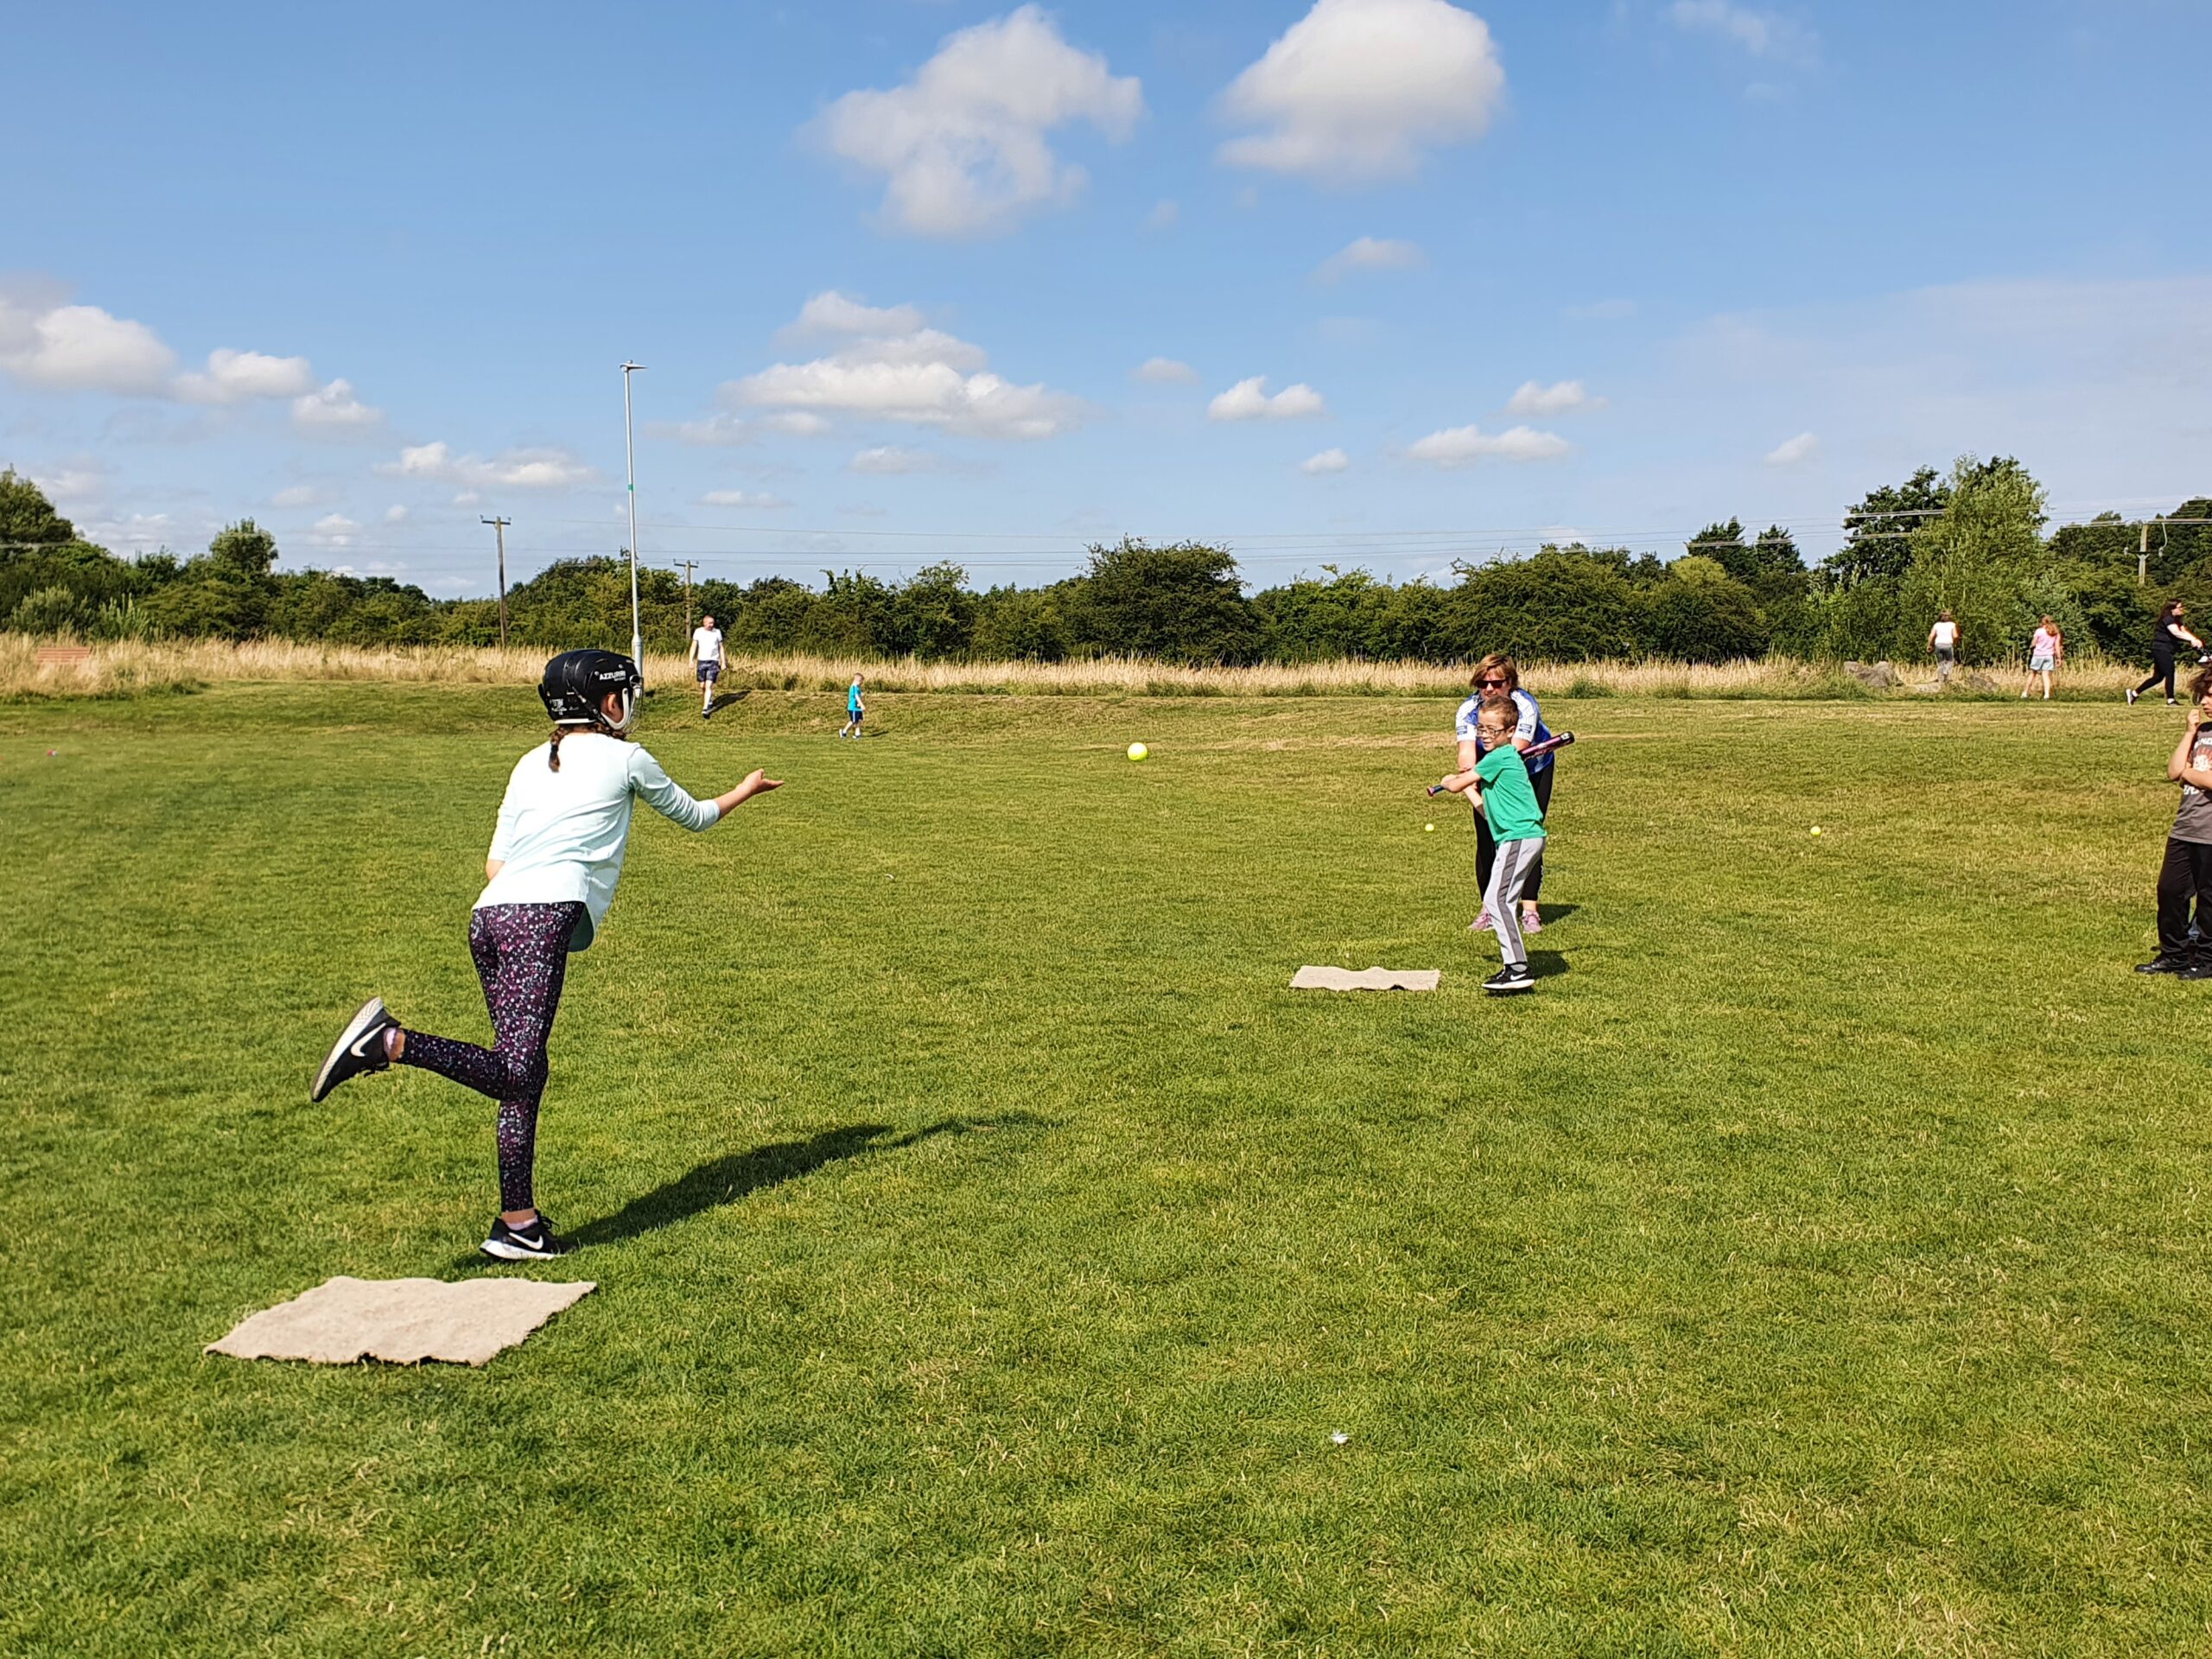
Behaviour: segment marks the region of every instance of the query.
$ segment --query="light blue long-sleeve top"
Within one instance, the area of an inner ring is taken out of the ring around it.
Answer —
[[[571,952],[588,949],[607,916],[622,868],[634,804],[639,798],[670,820],[694,831],[704,831],[721,816],[715,802],[697,800],[674,782],[652,756],[640,747],[600,733],[580,732],[562,739],[557,772],[548,766],[549,744],[541,744],[516,763],[500,807],[488,857],[504,866],[479,896],[475,908],[515,904],[582,902],[587,913],[569,939]]]

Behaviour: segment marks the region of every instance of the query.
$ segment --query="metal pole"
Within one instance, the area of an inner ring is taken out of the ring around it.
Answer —
[[[501,516],[480,519],[494,527],[498,543],[499,608],[501,646],[504,650],[508,645],[508,621],[504,552],[504,529],[512,522]]]
[[[644,366],[626,359],[622,367],[624,386],[631,590],[632,616],[632,658],[639,664],[641,677],[643,657],[638,579],[639,546],[637,536],[633,437],[632,419],[631,375]]]

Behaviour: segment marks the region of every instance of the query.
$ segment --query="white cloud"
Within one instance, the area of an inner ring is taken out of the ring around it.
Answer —
[[[1218,156],[1230,164],[1344,182],[1408,175],[1417,170],[1429,148],[1480,137],[1502,99],[1505,77],[1484,21],[1443,0],[1316,0],[1316,4],[1232,83],[1221,99],[1224,114],[1236,125],[1259,129],[1224,143]]]
[[[1687,31],[1708,33],[1734,43],[1754,57],[1808,66],[1818,57],[1819,40],[1811,29],[1778,15],[1732,3],[1728,0],[1675,0],[1668,14],[1675,27]]]
[[[1267,377],[1249,377],[1214,397],[1208,406],[1209,417],[1217,421],[1296,418],[1319,416],[1326,412],[1324,400],[1320,393],[1303,383],[1293,385],[1271,397],[1266,392]]]
[[[275,492],[270,499],[270,505],[280,509],[298,509],[321,505],[328,498],[323,486],[309,482],[302,482],[288,486]]]
[[[178,375],[174,385],[175,395],[186,402],[230,404],[257,398],[289,398],[310,392],[315,384],[308,359],[304,357],[278,357],[257,352],[220,348],[210,353],[205,371]]]
[[[1806,430],[1780,443],[1764,457],[1767,464],[1782,467],[1794,466],[1812,459],[1818,454],[1819,442],[1816,434]]]
[[[1353,271],[1413,269],[1425,264],[1425,255],[1416,244],[1407,240],[1373,238],[1363,235],[1323,263],[1314,273],[1317,280],[1332,284]]]
[[[1578,410],[1603,408],[1606,399],[1589,396],[1583,382],[1577,380],[1563,380],[1547,386],[1533,379],[1524,382],[1515,392],[1505,407],[1508,414],[1522,416],[1552,416]]]
[[[824,435],[833,429],[832,423],[818,415],[802,410],[791,410],[766,415],[759,420],[760,426],[785,435],[811,437]]]
[[[1174,228],[1179,219],[1179,206],[1173,199],[1163,199],[1156,203],[1147,216],[1146,229],[1156,233],[1163,233]]]
[[[1138,79],[1111,75],[1104,57],[1071,47],[1037,5],[1024,5],[1006,17],[958,31],[902,86],[846,93],[823,112],[817,130],[831,152],[887,179],[883,217],[892,226],[919,236],[960,237],[1004,230],[1032,208],[1071,200],[1086,181],[1081,168],[1061,162],[1046,141],[1051,131],[1075,122],[1089,122],[1114,140],[1127,137],[1145,110]]]
[[[300,427],[331,433],[361,432],[380,425],[384,412],[360,403],[350,381],[340,378],[294,399],[290,418]]]
[[[410,510],[405,505],[395,504],[387,508],[384,515],[384,522],[388,524],[396,525],[405,523],[410,516]]]
[[[1142,383],[1159,385],[1196,385],[1201,379],[1196,370],[1188,364],[1165,357],[1154,356],[1131,372],[1131,378]]]
[[[1079,399],[1039,385],[1019,385],[988,371],[982,349],[938,329],[922,328],[901,334],[852,334],[836,351],[801,364],[779,363],[721,387],[722,400],[739,408],[764,408],[780,411],[768,417],[788,429],[810,434],[828,429],[828,412],[937,428],[965,435],[1027,440],[1054,436],[1077,425],[1083,411]],[[905,321],[912,308],[899,308],[892,315]]]
[[[116,317],[100,308],[83,305],[42,306],[15,302],[0,295],[0,367],[29,384],[51,389],[100,391],[121,395],[159,395],[165,391],[175,353],[146,325]]]
[[[29,474],[52,502],[59,504],[91,503],[105,494],[105,466],[94,456],[82,456],[52,468],[33,468]]]
[[[1351,465],[1350,458],[1342,448],[1333,448],[1316,454],[1300,463],[1299,471],[1310,476],[1317,476],[1338,474],[1347,471]]]
[[[709,491],[700,498],[701,505],[766,511],[788,509],[792,503],[772,494],[730,489]]]
[[[910,304],[890,307],[874,307],[832,289],[812,296],[803,306],[797,320],[784,331],[787,335],[800,338],[824,335],[890,335],[914,334],[924,328],[925,321],[919,308]]]
[[[861,450],[849,461],[847,470],[857,474],[887,475],[905,474],[934,471],[939,467],[937,458],[926,452],[899,446],[878,446]]]
[[[318,546],[340,548],[351,545],[361,527],[359,524],[340,513],[333,512],[316,521],[309,531],[309,540]]]
[[[514,449],[489,461],[473,455],[456,455],[446,442],[404,447],[397,461],[378,465],[377,471],[383,475],[459,484],[469,499],[456,499],[456,505],[475,505],[486,488],[562,490],[592,480],[594,470],[564,450],[555,448]]]
[[[1490,458],[1519,462],[1554,459],[1569,453],[1570,445],[1556,435],[1519,425],[1497,434],[1485,434],[1477,426],[1470,425],[1436,431],[1415,442],[1408,451],[1411,458],[1448,469],[1465,467]]]

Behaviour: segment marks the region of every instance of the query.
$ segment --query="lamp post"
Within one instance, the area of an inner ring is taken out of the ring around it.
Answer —
[[[632,615],[632,659],[639,664],[641,678],[643,657],[639,594],[639,563],[634,467],[634,445],[632,416],[631,375],[645,366],[627,360],[623,365],[628,514],[631,592]]]

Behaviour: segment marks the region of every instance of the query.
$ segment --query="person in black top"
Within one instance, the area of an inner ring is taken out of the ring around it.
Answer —
[[[2205,643],[2181,623],[2186,608],[2183,601],[2171,601],[2162,608],[2154,624],[2152,642],[2154,668],[2151,675],[2126,695],[2131,707],[2142,693],[2163,681],[2167,705],[2173,706],[2178,702],[2175,695],[2176,659],[2177,652],[2183,647],[2202,654]]]

